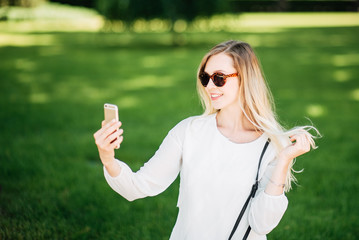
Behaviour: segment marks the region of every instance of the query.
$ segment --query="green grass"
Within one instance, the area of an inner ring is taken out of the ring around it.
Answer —
[[[99,128],[103,115],[103,102],[118,103],[120,118],[124,122],[125,142],[115,156],[124,160],[135,170],[151,157],[168,131],[178,122],[188,116],[201,113],[195,90],[195,76],[197,67],[204,53],[216,43],[229,39],[240,39],[252,43],[261,61],[267,78],[276,100],[278,113],[284,124],[289,127],[308,123],[304,116],[310,117],[324,136],[318,141],[319,149],[299,158],[296,167],[305,171],[297,176],[300,186],[294,188],[288,195],[289,207],[279,226],[269,235],[267,239],[359,239],[359,211],[357,205],[359,201],[358,159],[359,107],[359,49],[358,45],[359,27],[331,27],[327,28],[288,28],[272,33],[241,32],[187,33],[182,34],[184,46],[171,48],[171,35],[166,33],[118,34],[92,33],[34,33],[6,35],[11,39],[16,38],[19,44],[5,44],[0,47],[0,145],[0,239],[167,239],[175,222],[177,211],[178,180],[161,195],[129,203],[110,189],[105,181],[92,134]]]

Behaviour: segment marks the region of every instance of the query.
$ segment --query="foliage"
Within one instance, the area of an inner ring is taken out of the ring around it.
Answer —
[[[96,1],[97,0],[50,0],[51,2],[55,2],[63,4],[66,4],[74,6],[79,6],[91,8],[94,8]]]
[[[196,16],[209,16],[221,12],[228,1],[212,0],[200,0],[196,1],[186,0],[183,1],[179,0],[155,0],[151,1],[133,0],[116,0],[102,1],[98,0],[97,2],[96,9],[108,19],[111,20],[122,20],[128,23],[133,22],[134,20],[142,18],[147,20],[155,18],[168,19],[173,22],[178,19],[183,19],[189,21],[193,20]]]

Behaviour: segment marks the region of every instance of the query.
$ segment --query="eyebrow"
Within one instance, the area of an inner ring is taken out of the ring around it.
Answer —
[[[221,73],[223,74],[230,73],[224,70],[215,70],[215,72],[214,70],[212,74],[215,73]],[[209,74],[207,71],[203,70],[205,72],[208,74]]]

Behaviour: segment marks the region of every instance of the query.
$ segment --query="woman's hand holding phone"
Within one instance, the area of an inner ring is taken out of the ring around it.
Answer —
[[[123,129],[120,129],[122,123],[115,120],[115,119],[107,123],[104,120],[102,123],[102,128],[97,131],[94,135],[95,141],[99,152],[100,158],[103,164],[106,168],[110,175],[114,177],[120,174],[120,167],[115,160],[115,156],[114,149],[118,149],[123,140]]]

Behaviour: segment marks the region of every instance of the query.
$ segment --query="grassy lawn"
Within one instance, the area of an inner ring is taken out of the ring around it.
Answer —
[[[359,201],[359,165],[358,161],[359,105],[359,26],[335,27],[280,28],[264,32],[249,31],[235,32],[186,32],[182,34],[184,46],[171,47],[171,35],[167,33],[108,33],[82,32],[0,33],[0,239],[167,239],[175,222],[177,213],[178,180],[161,195],[129,203],[110,189],[105,180],[92,134],[98,129],[103,118],[103,103],[108,102],[118,104],[120,117],[124,124],[125,142],[115,156],[125,161],[135,170],[151,157],[169,130],[184,117],[202,113],[195,90],[195,78],[197,67],[204,53],[216,43],[229,39],[240,39],[252,44],[261,60],[265,74],[276,100],[278,114],[287,127],[309,123],[304,117],[309,117],[324,136],[318,142],[320,148],[298,159],[296,169],[304,168],[304,172],[297,175],[300,186],[296,186],[288,195],[289,207],[279,226],[269,235],[268,239],[359,239],[359,211],[357,205]]]

